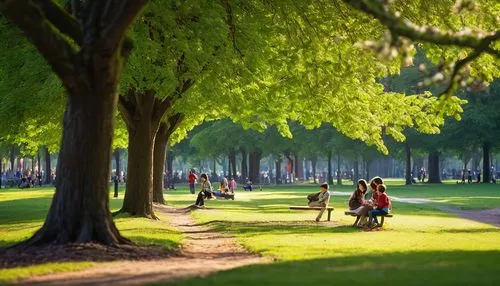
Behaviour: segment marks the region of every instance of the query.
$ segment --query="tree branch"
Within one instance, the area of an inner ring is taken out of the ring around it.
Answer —
[[[69,37],[79,45],[81,45],[83,41],[83,33],[80,25],[76,19],[52,1],[50,0],[33,0],[43,12],[47,18],[59,31],[63,33]]]
[[[73,67],[77,65],[76,59],[77,52],[72,46],[60,33],[56,26],[45,17],[40,8],[33,4],[33,1],[25,0],[0,0],[0,11],[12,21],[16,25],[21,29],[47,61],[55,73],[57,74],[68,91],[73,92],[76,85]]]
[[[185,117],[186,116],[182,113],[176,112],[175,113],[170,116],[169,116],[167,120],[168,124],[167,132],[168,138],[173,134]]]
[[[141,10],[150,0],[108,0],[101,16],[101,19],[108,19],[109,23],[102,31],[102,38],[108,40],[110,51],[116,51],[128,26],[129,26]]]
[[[232,41],[233,47],[242,58],[244,56],[240,49],[237,47],[236,42],[236,26],[233,14],[231,4],[230,6],[229,0],[219,0],[221,4],[221,6],[225,9],[227,18],[226,19],[226,23],[229,29],[228,35],[231,41]]]
[[[128,129],[134,129],[134,123],[132,118],[132,114],[133,114],[135,109],[134,104],[130,101],[131,99],[134,95],[134,91],[133,90],[129,90],[124,94],[126,95],[120,95],[118,98],[118,109],[123,119],[126,124]]]
[[[372,16],[377,19],[393,33],[393,34],[403,36],[412,40],[437,44],[442,45],[449,45],[472,48],[476,50],[480,49],[496,56],[500,56],[500,52],[488,47],[491,43],[500,39],[500,30],[494,33],[484,37],[469,35],[465,35],[462,33],[442,32],[433,27],[420,27],[408,21],[403,21],[400,18],[384,9],[383,4],[379,1],[355,0],[342,0],[356,9]]]

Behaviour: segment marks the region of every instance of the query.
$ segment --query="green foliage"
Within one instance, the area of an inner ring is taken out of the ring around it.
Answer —
[[[48,146],[51,152],[58,151],[61,132],[65,97],[60,81],[51,71],[49,67],[35,49],[25,38],[18,29],[14,27],[4,18],[0,16],[0,37],[7,40],[0,42],[0,61],[2,65],[0,69],[0,115],[0,136],[12,143],[21,145],[26,154],[33,155],[43,146]]]

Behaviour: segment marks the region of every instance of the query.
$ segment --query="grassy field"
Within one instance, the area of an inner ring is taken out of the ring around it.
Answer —
[[[350,227],[353,217],[343,215],[348,197],[344,195],[333,195],[331,204],[335,207],[331,222],[314,223],[315,211],[289,211],[288,205],[304,205],[306,194],[319,190],[317,186],[301,185],[294,186],[264,187],[263,191],[246,192],[240,191],[236,193],[236,200],[211,200],[207,202],[207,209],[192,212],[193,219],[219,231],[233,233],[244,246],[252,251],[275,258],[276,263],[250,266],[223,272],[203,278],[186,280],[174,283],[180,285],[286,285],[352,283],[360,284],[419,285],[426,283],[434,285],[468,285],[477,283],[491,285],[500,283],[500,232],[498,227],[457,217],[452,214],[440,211],[432,204],[421,204],[393,203],[395,217],[386,220],[383,230],[367,232]],[[1,189],[0,194],[0,246],[10,245],[29,237],[43,222],[53,194],[53,189],[15,190]],[[408,198],[425,198],[458,208],[483,209],[500,207],[500,185],[459,185],[455,184],[403,186],[397,181],[388,181],[389,195]],[[177,247],[183,237],[171,229],[165,217],[159,222],[119,216],[116,221],[119,228],[124,235],[139,243],[161,245],[167,248]],[[86,268],[96,263],[89,261],[71,263],[54,263],[0,271],[0,284],[30,275]],[[167,191],[165,196],[169,205],[183,207],[193,203],[196,196],[189,194],[186,185],[181,185],[174,191]],[[123,191],[118,199],[111,199],[111,209],[116,210],[121,206]],[[353,190],[353,186],[334,186],[332,190],[345,193]]]
[[[476,283],[491,285],[500,283],[500,232],[497,227],[465,219],[443,212],[428,204],[393,203],[395,217],[387,220],[383,230],[367,232],[350,227],[354,219],[342,214],[346,208],[347,196],[333,195],[333,222],[317,224],[313,222],[316,212],[289,211],[287,205],[305,205],[305,194],[315,191],[318,187],[304,186],[282,186],[278,187],[266,187],[263,191],[237,192],[235,201],[216,200],[207,202],[207,210],[196,211],[192,215],[198,222],[207,224],[221,231],[229,231],[235,234],[244,246],[255,252],[274,257],[277,262],[270,265],[256,265],[220,273],[201,279],[188,279],[177,285],[285,285],[353,283],[357,284],[418,285],[426,283],[433,285],[470,285]],[[465,205],[469,208],[483,209],[500,206],[500,187],[489,185],[420,185],[407,187],[390,184],[390,195],[402,197],[419,197],[432,199],[457,207]],[[182,187],[166,196],[169,203],[178,206],[183,206],[193,202],[195,195],[189,195]],[[353,189],[349,186],[334,187],[334,191],[347,192]]]
[[[52,199],[54,188],[21,190],[17,189],[0,189],[0,247],[11,245],[30,237],[43,223]],[[158,245],[168,249],[177,248],[180,244],[182,239],[182,235],[169,226],[167,217],[158,212],[161,221],[155,221],[139,218],[133,218],[121,215],[114,219],[117,226],[123,235],[142,245]],[[77,261],[79,262],[57,263],[50,263],[27,267],[20,267],[0,270],[0,284],[3,282],[9,282],[36,274],[40,274],[76,270],[90,267],[97,264],[91,261]],[[117,210],[122,206],[123,194],[123,189],[119,198],[110,200],[112,211]]]

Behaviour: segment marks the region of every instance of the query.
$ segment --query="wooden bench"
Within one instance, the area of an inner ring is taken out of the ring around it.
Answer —
[[[354,226],[356,226],[360,219],[360,216],[356,213],[351,212],[349,211],[345,211],[345,215],[356,216],[356,219],[353,225]],[[382,227],[383,226],[385,217],[393,217],[393,214],[390,213],[386,215],[378,215],[381,216],[380,227]]]
[[[289,206],[289,209],[292,210],[317,210],[319,211],[323,209],[325,207],[318,207],[300,206]],[[327,220],[328,221],[330,221],[331,217],[331,213],[334,209],[334,207],[330,206],[326,207],[326,209],[328,211]]]

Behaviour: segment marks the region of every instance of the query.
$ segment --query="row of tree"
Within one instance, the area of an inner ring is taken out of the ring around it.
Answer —
[[[411,95],[387,91],[377,79],[398,72],[401,63],[409,64],[414,48],[409,39],[429,43],[427,47],[436,62],[445,61],[444,68],[437,73],[449,82],[447,91],[453,91],[459,83],[466,80],[462,67],[469,65],[471,75],[483,79],[499,76],[498,66],[491,63],[498,52],[494,46],[499,36],[494,9],[485,1],[477,1],[472,8],[458,6],[452,1],[443,1],[431,10],[419,1],[410,3],[382,1],[232,1],[228,0],[194,1],[125,0],[121,1],[66,0],[56,1],[0,0],[1,38],[2,64],[0,68],[1,122],[0,134],[5,141],[26,140],[49,148],[62,131],[57,170],[56,192],[44,226],[25,245],[96,241],[107,244],[129,243],[114,227],[108,205],[108,184],[112,147],[128,147],[128,181],[122,212],[155,218],[152,206],[154,181],[162,171],[166,145],[180,140],[191,129],[204,120],[228,117],[244,126],[262,130],[273,124],[283,135],[291,137],[288,120],[294,120],[309,128],[317,127],[326,122],[350,137],[376,146],[383,152],[388,153],[382,137],[385,133],[400,141],[405,138],[403,132],[408,126],[427,133],[437,133],[446,115],[457,116],[461,111],[459,99],[448,94],[444,103],[427,93]],[[465,22],[479,32],[455,32],[463,28]],[[447,11],[458,10],[446,17],[428,11]],[[419,25],[433,25],[450,31],[427,28]],[[25,34],[33,45],[29,45],[21,33]],[[122,124],[124,132],[114,132]],[[255,163],[261,154],[253,153]],[[359,113],[363,110],[371,111],[365,116]],[[121,120],[116,123],[118,109]],[[484,20],[478,24],[478,14]],[[469,51],[456,49],[465,46]]]

